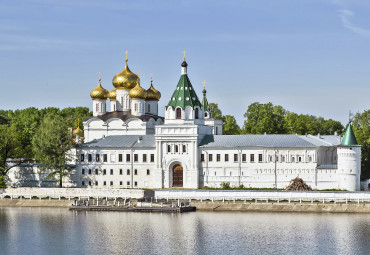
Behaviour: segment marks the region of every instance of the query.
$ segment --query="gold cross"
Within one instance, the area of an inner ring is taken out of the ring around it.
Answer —
[[[152,77],[153,73],[149,74],[151,75],[151,80],[152,82]]]
[[[125,57],[126,55],[125,59],[127,62],[128,58],[128,51],[125,51]]]
[[[185,62],[185,57],[186,51],[184,50],[183,52],[184,56],[184,60]]]
[[[79,128],[79,123],[80,119],[78,117],[78,126]]]
[[[99,82],[101,79],[101,71],[99,71]]]
[[[205,79],[202,83],[203,83],[204,87],[205,90],[206,83]]]

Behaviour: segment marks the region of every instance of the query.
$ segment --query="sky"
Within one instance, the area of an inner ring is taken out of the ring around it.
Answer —
[[[150,1],[94,0],[0,0],[0,109],[21,109],[29,107],[67,107],[84,106],[92,109],[92,101],[88,93],[98,85],[98,72],[102,71],[102,84],[105,89],[112,90],[112,77],[123,69],[125,56],[124,51],[128,51],[128,61],[131,72],[140,72],[141,86],[147,89],[150,85],[150,73],[153,73],[153,86],[163,94],[159,103],[160,115],[164,116],[164,107],[168,102],[181,75],[181,63],[185,49],[189,77],[200,99],[204,80],[206,81],[208,102],[218,103],[223,114],[234,115],[241,126],[244,122],[243,115],[252,102],[280,104],[289,111],[335,119],[347,124],[349,110],[355,113],[370,109],[370,1],[356,0],[258,0],[251,1],[187,0]]]

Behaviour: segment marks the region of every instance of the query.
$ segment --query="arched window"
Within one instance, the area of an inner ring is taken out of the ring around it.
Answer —
[[[186,145],[183,145],[183,151],[185,154],[186,150]]]
[[[171,146],[169,145],[167,145],[167,151],[168,153],[171,152]]]
[[[113,111],[116,111],[116,104],[114,104],[113,107]]]
[[[121,99],[121,106],[124,107],[123,104],[123,97],[119,98]]]
[[[134,111],[137,112],[138,110],[138,104],[136,102],[134,105]]]
[[[181,119],[181,108],[177,108],[176,111],[176,119]]]
[[[96,103],[96,112],[99,112],[99,103]]]
[[[175,145],[175,151],[177,154],[179,150],[179,146],[177,145]]]
[[[208,115],[207,111],[206,113],[205,111],[205,117],[209,116]]]
[[[150,105],[149,103],[147,108],[149,109],[147,110],[150,114]]]
[[[199,108],[196,108],[195,111],[195,119],[198,119],[199,117]]]

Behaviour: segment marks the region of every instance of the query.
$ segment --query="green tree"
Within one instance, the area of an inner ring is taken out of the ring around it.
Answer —
[[[223,134],[226,135],[237,135],[241,133],[241,130],[236,121],[234,116],[229,115],[225,115],[224,117],[223,115],[223,121],[224,119],[223,126]]]
[[[244,115],[245,119],[244,124],[242,131],[243,134],[262,134],[266,132],[268,134],[280,134],[285,132],[285,121],[284,117],[285,111],[281,106],[273,106],[273,103],[262,104],[258,102],[250,104],[247,111]]]
[[[6,187],[7,175],[10,169],[23,163],[20,158],[25,154],[24,147],[22,147],[22,133],[18,124],[14,123],[10,125],[0,125],[0,187],[2,188]],[[8,158],[18,159],[18,163],[12,163],[10,166],[7,162]]]
[[[366,110],[362,113],[357,113],[354,115],[353,122],[353,127],[354,131],[357,141],[361,146],[362,144],[361,164],[361,168],[362,170],[361,175],[361,179],[366,179],[370,178],[370,110]]]
[[[212,117],[212,118],[217,119],[223,119],[222,113],[220,109],[219,108],[217,103],[210,103],[209,106],[211,111]]]
[[[59,181],[59,185],[61,188],[63,184],[62,181],[63,177],[69,175],[72,168],[68,163],[74,157],[69,152],[73,147],[71,135],[68,130],[68,126],[63,117],[58,114],[48,114],[43,119],[39,128],[32,141],[35,158],[39,163],[44,164],[41,168],[42,171],[48,170],[51,171],[47,178],[54,178]]]

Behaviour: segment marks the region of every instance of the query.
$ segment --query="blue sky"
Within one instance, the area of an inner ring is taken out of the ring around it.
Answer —
[[[349,110],[356,112],[370,109],[370,1],[356,0],[309,0],[203,1],[169,1],[25,0],[0,0],[0,109],[16,109],[34,106],[40,108],[47,107],[92,106],[89,92],[97,86],[98,72],[102,71],[102,86],[109,90],[113,88],[111,81],[114,75],[123,69],[124,61],[124,51],[129,51],[129,66],[133,72],[139,71],[143,88],[149,87],[150,73],[153,73],[154,85],[162,94],[160,108],[162,113],[179,79],[183,50],[187,50],[188,73],[194,87],[198,89],[197,96],[201,97],[202,81],[207,80],[208,101],[218,103],[223,113],[234,115],[241,126],[244,120],[243,115],[252,102],[280,104],[289,111],[332,118],[347,123]]]

